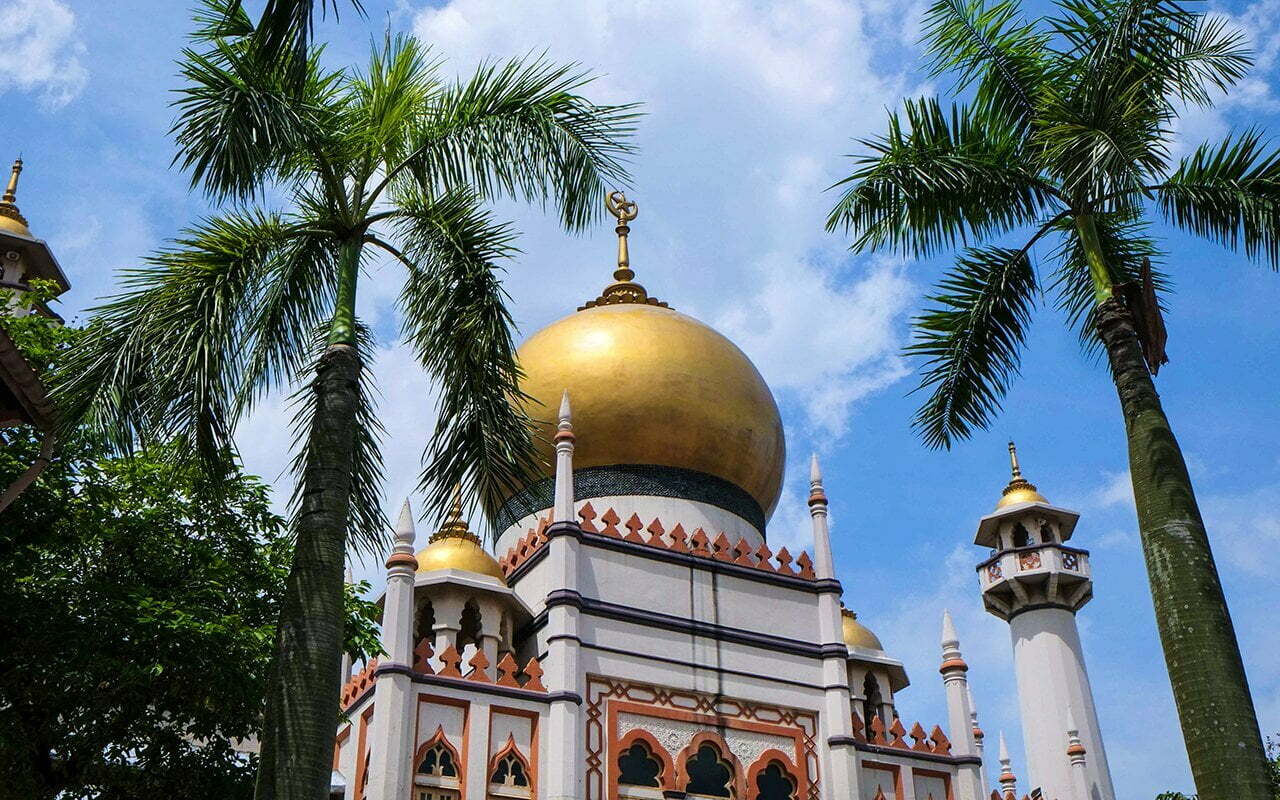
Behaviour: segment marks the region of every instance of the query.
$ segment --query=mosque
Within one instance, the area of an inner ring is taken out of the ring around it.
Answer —
[[[770,546],[767,525],[782,488],[786,439],[772,392],[744,353],[720,333],[647,294],[629,266],[628,237],[637,206],[618,192],[608,198],[619,240],[615,280],[596,298],[532,336],[520,350],[529,415],[538,421],[544,472],[488,511],[497,533],[492,553],[468,527],[459,500],[420,550],[407,502],[386,565],[381,658],[354,669],[345,663],[341,718],[333,748],[332,794],[345,800],[1012,800],[1115,800],[1074,616],[1092,597],[1088,552],[1069,545],[1079,515],[1050,503],[1022,475],[1011,444],[1012,477],[992,512],[977,522],[978,584],[987,610],[1010,624],[1027,764],[1019,779],[1002,740],[994,759],[988,759],[956,630],[943,612],[938,670],[945,688],[947,719],[934,724],[910,721],[901,702],[908,673],[848,606],[833,561],[827,522],[827,491],[815,458],[809,472],[813,555]],[[16,205],[17,163],[0,204],[2,286],[20,291],[35,276],[69,287],[47,244],[33,235]],[[0,355],[0,399],[16,422],[38,418],[30,384]]]

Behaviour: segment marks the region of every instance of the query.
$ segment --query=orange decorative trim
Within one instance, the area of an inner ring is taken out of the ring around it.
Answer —
[[[514,735],[509,733],[507,741],[500,750],[495,753],[489,760],[485,776],[486,785],[492,785],[492,775],[496,770],[499,762],[512,754],[521,764],[529,781],[530,797],[536,797],[530,761],[519,749],[514,739]],[[492,725],[492,710],[489,717]]]
[[[946,772],[917,767],[913,767],[913,776],[933,777],[941,780],[944,784],[945,794],[945,798],[935,798],[935,800],[955,800],[954,791],[951,774]]]
[[[1086,748],[1081,744],[1074,744],[1067,747],[1066,754],[1070,756],[1085,755],[1087,752]]]
[[[967,664],[963,659],[955,658],[943,662],[939,668],[939,672],[944,675],[948,672],[953,670],[964,671],[968,670]]]
[[[893,776],[894,790],[894,800],[904,800],[905,793],[903,779],[902,770],[899,765],[892,764],[871,760],[864,760],[861,762],[863,769],[876,769],[891,772]]]
[[[418,703],[415,707],[415,742],[421,732],[418,726],[422,720],[421,705],[427,705],[434,704],[452,706],[462,710],[461,750],[459,764],[460,773],[458,790],[459,794],[459,800],[466,800],[467,792],[467,766],[469,762],[470,726],[470,701],[450,697],[425,693],[419,693],[417,697]],[[416,773],[417,760],[415,760],[412,766]],[[438,733],[442,731],[442,726],[437,725]]]
[[[498,713],[506,715],[526,718],[530,720],[530,755],[524,762],[529,778],[530,798],[538,798],[537,788],[539,781],[539,724],[541,717],[539,712],[498,705],[489,705],[489,730],[492,731],[494,715]],[[486,776],[486,786],[488,777],[492,774],[492,769]]]
[[[691,780],[686,770],[686,763],[694,757],[704,744],[709,744],[717,750],[720,758],[730,765],[730,794],[736,800],[742,800],[745,796],[745,777],[743,765],[732,753],[726,741],[719,733],[712,731],[702,731],[694,734],[690,742],[675,758],[675,784],[678,790],[686,786]]]
[[[428,751],[432,749],[439,744],[449,751],[454,763],[460,786],[465,780],[465,764],[461,761],[457,748],[450,742],[441,725],[438,724],[436,731],[431,738],[421,744],[415,751],[411,766],[412,774],[416,776],[418,766]]]
[[[370,755],[369,744],[367,740],[368,726],[374,712],[373,705],[363,712],[360,719],[356,758],[356,768],[354,777],[355,785],[354,800],[363,800],[368,777]]]
[[[745,795],[748,800],[759,800],[759,790],[757,784],[758,777],[770,764],[777,763],[781,765],[784,771],[795,783],[796,789],[795,796],[799,797],[799,789],[801,782],[797,768],[789,757],[781,751],[773,747],[763,752],[748,770],[745,781],[747,794]]]
[[[779,736],[794,742],[795,754],[787,759],[797,767],[797,799],[820,800],[820,767],[817,744],[818,725],[815,712],[640,683],[635,683],[588,675],[586,706],[586,800],[601,800],[618,797],[614,770],[605,768],[604,761],[616,758],[619,753],[618,715],[623,713],[688,722],[703,728],[740,730]],[[746,799],[738,793],[738,800]]]
[[[775,556],[764,543],[755,548],[742,536],[733,542],[722,530],[713,538],[704,530],[696,529],[692,535],[687,534],[681,525],[677,524],[668,532],[659,517],[646,523],[634,512],[625,521],[616,509],[609,507],[600,515],[588,501],[577,513],[581,531],[623,539],[629,542],[744,566],[808,580],[816,580],[811,556],[806,553],[794,558],[783,547]],[[547,543],[546,529],[550,523],[550,517],[538,519],[536,527],[530,529],[498,559],[503,575],[508,577]],[[598,518],[603,528],[595,525]],[[798,569],[791,568],[793,562]]]
[[[403,565],[407,566],[411,569],[416,570],[418,566],[418,562],[416,558],[413,554],[403,553],[393,553],[386,561],[385,566],[389,569],[399,565]]]
[[[332,769],[336,771],[339,769],[340,763],[341,748],[347,741],[350,738],[352,727],[349,723],[335,738]]]
[[[340,696],[340,708],[344,711],[348,710],[375,682],[374,674],[379,663],[376,658],[369,661],[359,672],[354,675],[344,684]]]

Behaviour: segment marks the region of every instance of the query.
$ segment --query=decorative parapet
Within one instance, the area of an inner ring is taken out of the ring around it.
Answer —
[[[816,581],[812,558],[805,551],[794,557],[785,546],[775,553],[764,543],[754,547],[742,536],[734,543],[722,531],[713,538],[702,528],[697,528],[690,534],[678,523],[668,531],[658,517],[646,524],[635,512],[624,522],[612,506],[600,515],[588,501],[578,512],[581,531],[585,534],[594,534],[669,551],[751,568],[775,574]],[[505,576],[509,576],[547,543],[549,519],[543,518],[498,560]]]
[[[340,696],[340,707],[344,712],[348,709],[373,686],[376,672],[379,663],[377,659],[372,659],[358,672],[354,675],[343,685]]]
[[[530,658],[522,670],[510,652],[505,653],[496,665],[491,665],[487,656],[479,649],[467,662],[468,669],[464,674],[462,670],[463,657],[453,645],[448,645],[438,658],[440,667],[438,671],[433,668],[430,661],[434,649],[425,637],[414,649],[415,659],[413,669],[414,673],[471,681],[477,683],[495,683],[500,686],[536,692],[547,692],[541,680],[544,671],[536,657]],[[496,666],[496,677],[490,670],[491,666]],[[522,674],[525,680],[520,680]]]
[[[985,590],[1015,576],[1031,576],[1053,572],[1061,572],[1087,579],[1091,576],[1088,551],[1053,543],[1002,551],[978,566],[981,588]]]
[[[886,727],[882,719],[877,716],[873,718],[869,728],[855,710],[852,714],[853,737],[856,742],[882,747],[947,756],[951,756],[951,744],[940,726],[936,725],[927,733],[921,723],[916,722],[908,732],[900,720],[895,718],[890,726]],[[913,741],[909,745],[904,737],[910,737]]]

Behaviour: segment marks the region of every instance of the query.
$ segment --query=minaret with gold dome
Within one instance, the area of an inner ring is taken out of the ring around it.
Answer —
[[[1089,552],[1068,545],[1079,518],[1079,513],[1052,505],[1022,473],[1014,443],[1008,443],[1012,475],[994,511],[981,519],[974,543],[991,549],[991,556],[977,566],[984,604],[990,613],[1010,623],[1027,765],[1032,786],[1038,786],[1046,798],[1078,798],[1073,752],[1082,745],[1090,755],[1085,774],[1086,794],[1078,800],[1115,800],[1075,614],[1093,597]]]
[[[33,235],[28,220],[19,209],[17,202],[19,179],[25,165],[20,158],[14,161],[4,192],[0,197],[0,288],[20,293],[28,291],[32,279],[52,280],[58,294],[68,291],[71,285],[47,243]],[[35,311],[56,318],[55,314],[47,308],[40,307]]]

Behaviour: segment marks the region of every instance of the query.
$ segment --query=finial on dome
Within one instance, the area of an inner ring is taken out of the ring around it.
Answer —
[[[19,177],[23,168],[23,161],[20,156],[13,163],[10,176],[4,193],[0,200],[0,217],[6,217],[17,222],[19,227],[18,232],[26,234],[30,233],[27,227],[28,223],[26,219],[20,212],[16,204],[16,193]],[[0,225],[0,229],[6,226]],[[12,228],[16,226],[8,226]]]
[[[454,485],[450,507],[440,528],[430,537],[429,541],[434,542],[446,538],[461,538],[472,539],[478,542],[478,538],[469,529],[468,523],[463,516],[461,487],[459,483]]]
[[[579,311],[602,305],[623,304],[645,304],[667,307],[667,304],[649,296],[644,287],[634,281],[635,273],[630,267],[628,237],[630,230],[629,223],[638,216],[638,205],[633,201],[629,201],[622,191],[612,191],[605,198],[606,209],[618,220],[615,229],[618,238],[617,267],[613,274],[614,282],[604,289],[598,298],[588,301],[578,309]]]
[[[1011,478],[1007,486],[1003,489],[1001,498],[997,505],[997,509],[1012,505],[1034,502],[1048,502],[1038,491],[1036,486],[1025,479],[1022,473],[1018,459],[1015,443],[1011,440],[1008,445],[1011,469]]]
[[[403,543],[412,544],[415,538],[416,534],[410,503],[407,497],[403,504],[395,530],[395,535],[398,543]]]

